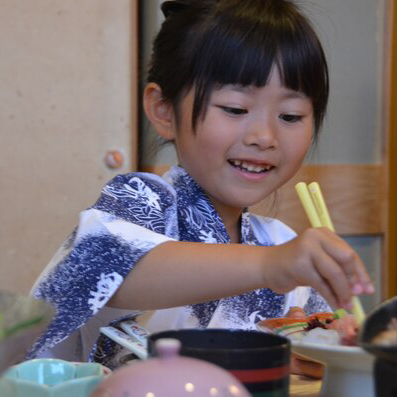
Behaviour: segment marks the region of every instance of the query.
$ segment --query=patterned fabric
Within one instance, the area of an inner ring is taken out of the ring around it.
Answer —
[[[32,290],[33,297],[50,301],[56,309],[56,315],[46,331],[32,348],[28,358],[33,358],[64,340],[81,327],[104,306],[139,259],[157,245],[170,240],[210,243],[230,243],[230,238],[220,217],[200,186],[196,184],[185,170],[174,166],[164,178],[145,173],[133,173],[117,176],[104,187],[101,195],[95,205],[80,214],[79,225],[52,260]],[[279,295],[268,289],[261,289],[237,296],[181,308],[197,327],[207,328],[215,316],[227,327],[253,329],[257,321],[269,317],[279,317],[283,315],[286,301],[285,295]],[[241,222],[241,244],[269,246],[286,241],[293,236],[288,228],[277,221],[265,220],[244,210]],[[304,306],[308,313],[329,310],[328,304],[314,291],[310,290]],[[286,237],[277,241],[270,234],[275,221]],[[261,229],[260,237],[254,230],[253,225],[259,222]]]

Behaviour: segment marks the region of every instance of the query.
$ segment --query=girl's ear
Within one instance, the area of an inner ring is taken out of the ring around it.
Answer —
[[[143,95],[143,104],[145,112],[149,120],[156,129],[160,136],[167,140],[173,140],[175,137],[174,124],[174,112],[172,104],[168,101],[164,100],[162,96],[162,90],[158,84],[151,82],[145,88]]]

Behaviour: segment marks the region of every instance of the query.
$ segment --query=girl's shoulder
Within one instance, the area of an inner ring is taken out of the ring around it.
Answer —
[[[280,220],[260,215],[254,213],[250,213],[250,219],[253,230],[255,234],[259,241],[273,241],[275,245],[281,244],[286,242],[296,237],[296,232]]]
[[[164,178],[156,174],[145,172],[129,172],[131,173],[120,174],[116,176],[108,182],[105,186],[105,188],[110,186],[110,187],[123,189],[127,188],[128,189],[138,190],[150,189],[156,192],[167,192],[172,195],[175,195],[175,191],[172,185]]]
[[[175,207],[176,199],[176,194],[174,188],[165,180],[159,176],[154,174],[141,172],[132,172],[134,173],[119,174],[109,181],[102,189],[99,198],[91,208],[100,210],[120,217],[129,219],[130,213],[138,213],[144,215],[165,213]]]

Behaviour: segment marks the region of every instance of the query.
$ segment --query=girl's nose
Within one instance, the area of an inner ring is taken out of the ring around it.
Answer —
[[[257,146],[262,149],[276,148],[278,145],[276,127],[274,124],[269,121],[263,121],[261,122],[250,126],[244,138],[244,143],[249,146],[253,145]]]

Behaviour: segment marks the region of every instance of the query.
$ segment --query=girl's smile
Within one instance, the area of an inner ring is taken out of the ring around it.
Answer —
[[[253,163],[249,161],[241,160],[229,160],[230,164],[244,171],[255,173],[260,173],[265,172],[270,170],[273,166],[268,164],[264,165]]]
[[[314,124],[311,100],[301,93],[288,89],[282,85],[278,70],[274,68],[267,85],[260,87],[251,86],[245,87],[230,85],[225,86],[212,92],[205,114],[199,119],[195,131],[191,125],[194,93],[192,89],[181,102],[178,122],[174,117],[174,136],[179,162],[206,192],[223,219],[235,218],[244,208],[255,204],[277,189],[295,174],[300,166],[311,143]]]

